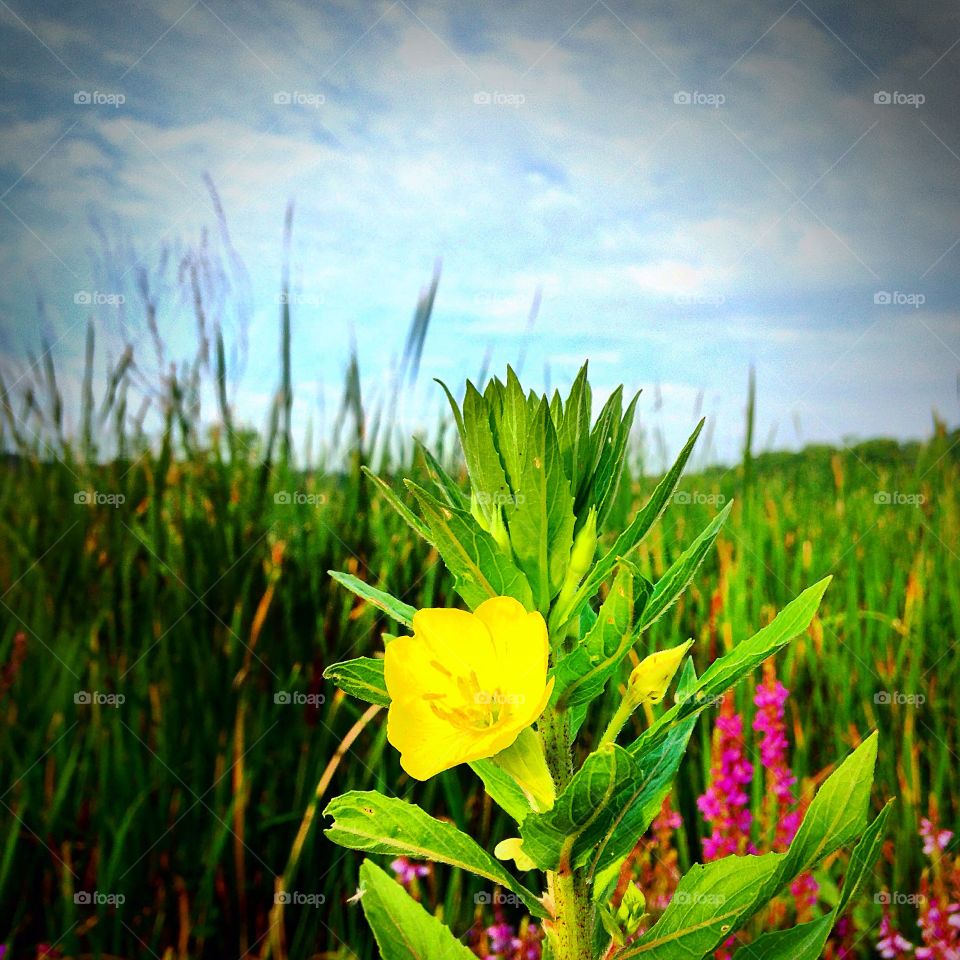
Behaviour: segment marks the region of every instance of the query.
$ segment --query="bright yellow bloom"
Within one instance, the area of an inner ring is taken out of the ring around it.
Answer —
[[[494,756],[513,744],[520,733],[538,719],[550,698],[554,680],[547,681],[549,640],[545,623],[540,613],[528,613],[516,599],[498,596],[482,603],[474,613],[457,609],[436,608],[419,610],[413,617],[413,637],[398,637],[386,646],[384,677],[391,700],[387,726],[388,741],[401,753],[401,766],[414,778],[424,780],[458,764]]]

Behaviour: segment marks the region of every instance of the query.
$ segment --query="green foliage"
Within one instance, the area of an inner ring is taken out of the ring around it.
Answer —
[[[819,790],[786,853],[769,853],[758,856],[730,856],[705,865],[695,865],[682,879],[670,904],[654,926],[616,956],[621,960],[636,957],[665,960],[678,956],[707,957],[795,877],[865,832],[870,790],[877,750],[877,739],[875,733],[846,759]],[[871,840],[867,848],[876,852]]]
[[[363,910],[372,930],[383,960],[475,960],[475,955],[455,938],[441,922],[432,916],[386,873],[370,861],[365,861],[360,867],[361,899]]]
[[[63,437],[43,373],[25,369],[0,386],[0,421],[6,453],[0,479],[4,621],[0,636],[0,765],[6,775],[0,817],[0,935],[13,937],[8,953],[33,955],[36,942],[57,942],[67,955],[162,956],[186,935],[191,957],[239,955],[260,938],[293,842],[322,775],[365,710],[362,682],[340,695],[321,673],[370,682],[369,699],[382,704],[383,631],[401,632],[392,616],[347,594],[324,573],[340,569],[415,608],[461,604],[400,476],[411,477],[440,502],[470,512],[467,477],[441,423],[430,439],[436,458],[398,442],[385,415],[377,442],[374,390],[361,401],[354,367],[345,422],[367,423],[338,446],[320,429],[293,451],[306,471],[276,460],[283,415],[263,434],[235,421],[223,390],[218,430],[207,432],[183,370],[148,384],[152,405],[145,425],[137,412],[142,400],[119,360],[107,368],[113,394],[99,391],[92,369],[77,403],[63,397]],[[933,796],[947,825],[960,815],[956,710],[944,692],[960,686],[960,660],[943,655],[960,631],[960,476],[958,435],[940,427],[922,444],[884,441],[753,455],[749,489],[738,466],[709,467],[709,435],[687,445],[674,468],[655,453],[666,446],[649,419],[634,434],[620,491],[609,503],[595,560],[560,625],[555,598],[552,629],[574,653],[590,630],[624,555],[636,570],[635,583],[656,583],[734,492],[739,499],[687,590],[635,642],[599,694],[567,710],[573,730],[586,718],[573,755],[579,766],[619,699],[633,659],[693,636],[691,656],[703,672],[829,572],[834,578],[815,619],[776,657],[779,676],[789,688],[794,770],[809,785],[868,730],[881,729],[876,796],[902,795],[886,820],[897,856],[882,869],[891,889],[916,891],[924,864],[916,824]],[[326,909],[287,910],[283,922],[290,956],[310,956],[319,949],[368,960],[375,948],[360,907],[343,906],[361,858],[330,847],[315,818],[291,876],[299,889],[326,894]],[[416,786],[416,801],[491,849],[531,812],[522,793],[485,760]],[[370,789],[403,795],[410,787],[386,741],[382,714],[364,727],[336,766],[327,794]],[[562,407],[558,439],[565,476],[585,478],[590,452],[590,389],[582,372]],[[705,788],[706,716],[677,772],[674,798],[689,817],[677,848],[684,871],[700,854],[693,798]],[[458,933],[472,922],[478,882],[468,871],[437,869],[436,908]],[[682,724],[668,702],[654,709],[653,737],[639,712],[618,741],[627,751],[658,750]],[[73,905],[72,892],[94,886],[126,897],[126,910],[89,914]],[[73,702],[81,689],[125,694],[120,709]],[[926,704],[876,705],[880,690],[927,694]],[[323,707],[274,703],[279,691],[324,694]],[[877,505],[878,490],[923,494],[920,505]],[[120,506],[75,503],[84,489],[124,495]],[[733,692],[749,724],[753,686],[747,678]],[[316,495],[319,503],[276,503],[273,497],[294,490]],[[868,898],[856,906],[866,925],[877,924],[880,909]],[[577,534],[591,484],[578,481]],[[385,477],[384,488],[361,477],[360,462]],[[751,791],[755,815],[764,796],[760,770]],[[78,410],[80,441],[69,440],[70,409]],[[852,861],[834,858],[826,870],[850,875]]]
[[[326,830],[328,839],[345,847],[366,852],[432,860],[470,871],[494,883],[508,888],[523,900],[529,910],[537,916],[544,916],[543,907],[535,895],[513,878],[504,866],[453,825],[431,817],[418,806],[371,791],[355,791],[340,796],[331,802],[324,811],[324,815],[333,818],[333,824]]]
[[[871,736],[829,777],[811,804],[788,851],[692,865],[663,915],[644,934],[626,942],[611,894],[615,871],[649,826],[677,774],[699,713],[810,625],[830,578],[805,590],[768,625],[714,660],[698,680],[691,667],[683,671],[677,701],[626,747],[613,742],[631,711],[595,713],[594,724],[611,723],[599,746],[577,764],[576,738],[593,703],[599,699],[641,637],[674,606],[707,558],[733,505],[728,502],[652,583],[628,557],[646,537],[674,493],[701,426],[639,512],[617,536],[612,548],[595,561],[596,528],[608,521],[621,475],[637,398],[623,412],[622,389],[615,390],[592,426],[585,367],[566,398],[525,395],[511,369],[505,384],[494,378],[482,394],[468,382],[462,411],[444,386],[458,429],[471,484],[468,502],[429,454],[424,455],[442,502],[408,479],[424,519],[418,521],[390,492],[388,500],[414,529],[422,522],[452,575],[458,592],[471,609],[495,595],[509,595],[544,616],[551,628],[553,695],[531,740],[544,755],[557,790],[552,806],[532,809],[522,790],[490,759],[472,764],[490,795],[519,825],[523,855],[547,875],[550,947],[554,960],[590,960],[605,954],[611,941],[616,960],[638,957],[708,957],[791,880],[864,833],[877,749],[876,735]],[[477,873],[514,891],[533,913],[543,914],[543,905],[470,838],[407,803],[371,793],[351,793],[334,800],[325,812],[335,818],[327,837],[345,846],[383,854],[429,858]],[[760,942],[775,957],[787,949],[813,949],[840,913],[836,910],[799,932]],[[853,855],[847,888],[853,895],[875,855],[886,812]],[[364,686],[340,664],[329,674],[367,699],[381,696],[375,667],[365,666]],[[616,577],[603,596],[606,579],[617,567]],[[384,609],[384,594],[376,592],[372,600]],[[630,921],[637,903],[622,915]]]

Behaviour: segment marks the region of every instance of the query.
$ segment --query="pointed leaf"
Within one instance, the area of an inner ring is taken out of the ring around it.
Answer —
[[[430,534],[447,567],[454,576],[457,592],[472,609],[493,596],[512,596],[529,610],[534,609],[529,583],[524,575],[487,532],[481,529],[471,514],[454,509],[441,503],[412,481],[405,481],[418,500],[430,530]]]
[[[823,594],[830,580],[829,576],[808,588],[782,610],[773,621],[750,638],[739,643],[727,654],[714,661],[701,677],[695,690],[662,715],[640,738],[640,742],[647,743],[661,736],[671,724],[698,714],[740,680],[785,645],[795,636],[807,628],[816,612]]]
[[[508,514],[508,525],[511,543],[518,563],[530,584],[536,608],[546,616],[552,599],[560,590],[566,571],[573,539],[574,522],[573,499],[560,459],[555,430],[545,401],[541,401],[531,423],[526,446],[520,485]]]
[[[389,798],[375,791],[351,791],[332,800],[323,813],[334,818],[334,823],[324,831],[331,841],[347,848],[381,854],[433,860],[466,870],[509,889],[523,900],[529,910],[539,916],[544,916],[544,908],[535,895],[516,880],[502,864],[451,823],[433,818],[418,806],[396,798]]]
[[[331,570],[327,572],[334,580],[374,606],[388,614],[393,619],[407,626],[412,626],[412,619],[417,609],[372,586],[352,575],[344,572]]]
[[[454,937],[451,931],[413,899],[399,883],[371,861],[367,860],[360,867],[361,904],[378,946],[382,960],[475,960],[475,955]]]
[[[391,702],[384,680],[384,661],[380,659],[362,657],[330,665],[323,673],[324,678],[334,683],[347,693],[370,703],[386,706]]]
[[[829,913],[812,921],[788,929],[764,933],[755,941],[742,947],[735,955],[735,960],[819,960],[832,928],[865,883],[878,857],[884,841],[886,823],[893,801],[889,801],[864,833],[853,852],[843,882],[839,902]]]

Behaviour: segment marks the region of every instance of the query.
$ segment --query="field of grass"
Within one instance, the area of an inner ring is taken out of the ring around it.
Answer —
[[[130,374],[121,361],[103,397],[85,387],[77,438],[66,437],[53,365],[38,365],[21,384],[3,386],[0,585],[0,937],[17,957],[34,957],[37,943],[53,944],[65,957],[371,957],[374,951],[354,895],[359,857],[324,841],[320,813],[327,799],[349,788],[384,790],[450,818],[486,846],[499,833],[495,809],[463,767],[420,785],[404,776],[379,719],[321,678],[325,665],[378,650],[380,632],[393,626],[330,581],[327,569],[348,570],[418,607],[453,604],[450,582],[430,549],[418,543],[359,468],[366,463],[391,480],[426,469],[413,444],[388,458],[374,418],[363,414],[356,366],[348,374],[339,441],[317,444],[308,469],[294,467],[288,423],[290,379],[283,377],[271,426],[262,437],[234,427],[223,389],[218,430],[204,432],[194,417],[196,382],[189,376],[157,385],[164,425],[150,439],[133,429],[126,401]],[[779,607],[829,572],[835,576],[817,620],[777,663],[780,678],[790,690],[788,725],[801,792],[809,793],[834,762],[875,727],[882,733],[874,802],[897,795],[889,842],[874,885],[913,894],[926,863],[917,834],[920,818],[935,808],[944,826],[957,825],[960,767],[955,698],[960,682],[956,643],[960,626],[960,520],[958,436],[938,425],[928,443],[905,446],[879,441],[853,447],[747,457],[735,468],[693,472],[637,556],[641,568],[658,576],[728,498],[737,502],[712,554],[681,601],[646,636],[649,650],[694,637],[697,668],[768,621]],[[694,802],[706,785],[711,714],[699,726],[674,797],[685,822],[678,853],[684,866],[698,858],[703,825]],[[462,932],[474,918],[472,879],[439,867],[423,886],[422,896]],[[657,480],[638,442],[616,520],[635,509]],[[439,458],[461,473],[448,423],[430,441]],[[871,900],[857,909],[866,932],[876,927],[881,908]],[[300,896],[287,906],[273,903],[278,877]],[[752,684],[737,692],[737,707],[751,718]],[[913,907],[898,906],[903,928],[913,928]],[[874,932],[860,940],[861,956],[873,956]],[[753,804],[762,803],[762,771],[757,771]]]

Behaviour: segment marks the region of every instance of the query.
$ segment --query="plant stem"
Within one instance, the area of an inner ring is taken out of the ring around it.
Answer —
[[[574,869],[569,859],[569,852],[565,848],[558,871],[548,871],[548,887],[552,895],[554,908],[553,941],[555,960],[592,960],[593,909],[585,876]],[[566,712],[547,708],[542,717],[540,723],[547,763],[560,793],[572,777],[572,757],[569,718]]]

